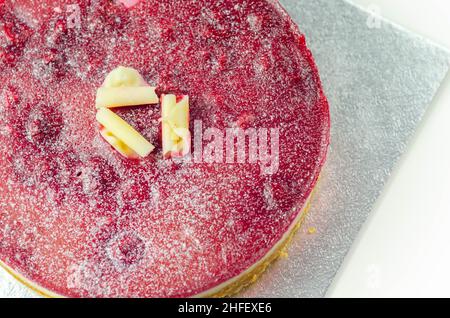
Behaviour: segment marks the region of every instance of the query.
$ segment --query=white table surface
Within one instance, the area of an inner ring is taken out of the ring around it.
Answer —
[[[328,297],[450,297],[450,76],[448,75],[408,151],[399,164],[370,218],[364,227],[328,293]],[[425,36],[450,49],[450,0],[351,0],[355,3],[372,10],[379,10],[380,15],[409,29]]]

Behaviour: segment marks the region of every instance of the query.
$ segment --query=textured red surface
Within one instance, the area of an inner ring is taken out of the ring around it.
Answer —
[[[155,0],[143,1],[130,9],[109,1],[7,1],[0,1],[0,147],[0,259],[27,278],[54,292],[67,296],[132,297],[191,296],[207,290],[241,273],[263,257],[280,239],[299,213],[315,184],[325,157],[329,138],[329,112],[314,62],[304,38],[276,1],[246,0],[165,1]],[[234,126],[280,128],[280,169],[272,176],[261,175],[259,165],[175,162],[162,160],[159,131],[160,105],[120,110],[120,114],[157,146],[157,151],[144,161],[128,161],[113,151],[99,136],[94,104],[95,92],[108,72],[120,65],[135,67],[161,93],[189,94],[191,101],[191,119],[204,121],[202,126],[223,129]],[[66,4],[79,3],[81,28],[68,28]]]

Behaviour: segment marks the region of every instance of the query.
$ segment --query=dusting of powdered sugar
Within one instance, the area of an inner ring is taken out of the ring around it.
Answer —
[[[0,194],[0,259],[31,280],[56,293],[68,296],[117,297],[191,296],[213,287],[239,274],[263,257],[290,227],[298,212],[293,208],[303,204],[314,186],[325,155],[329,130],[328,109],[314,64],[301,36],[287,16],[271,1],[252,0],[184,1],[141,1],[129,10],[112,1],[71,0],[70,5],[79,5],[80,25],[67,28],[67,1],[7,0],[0,4],[0,26],[10,26],[15,36],[13,40],[0,40]],[[122,109],[116,111],[157,147],[147,159],[136,161],[123,159],[100,136],[95,117],[95,92],[109,71],[120,65],[136,68],[159,93],[189,94],[191,102],[191,120],[202,120],[204,128],[214,127],[221,131],[240,125],[280,130],[279,172],[269,177],[263,176],[259,165],[195,162],[186,158],[179,160],[162,160],[159,120],[160,105]]]

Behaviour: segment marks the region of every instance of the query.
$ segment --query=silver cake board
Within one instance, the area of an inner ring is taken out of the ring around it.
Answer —
[[[363,224],[373,208],[396,164],[407,148],[408,142],[415,132],[446,74],[450,64],[450,53],[425,39],[375,17],[344,0],[280,0],[306,35],[309,46],[312,50],[319,68],[325,91],[330,103],[332,120],[332,142],[329,157],[305,225],[295,237],[288,250],[289,257],[278,261],[258,281],[239,296],[250,297],[320,297],[324,296]],[[35,293],[23,286],[4,271],[0,270],[0,297],[36,297]],[[315,234],[308,234],[309,226],[318,229]]]

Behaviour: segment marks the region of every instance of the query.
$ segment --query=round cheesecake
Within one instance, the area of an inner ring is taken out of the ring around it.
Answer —
[[[188,297],[232,294],[249,283],[274,260],[301,220],[324,163],[329,142],[330,121],[328,105],[313,58],[300,31],[278,2],[273,0],[149,0],[145,1],[31,0],[0,0],[0,264],[23,281],[46,294],[70,297]],[[114,110],[156,147],[147,158],[125,159],[101,138],[95,116],[95,94],[109,72],[119,66],[132,67],[140,72],[148,84],[156,87],[158,94],[188,95],[190,99],[190,130],[192,134],[192,156],[164,160],[161,138],[161,106],[131,107]]]

